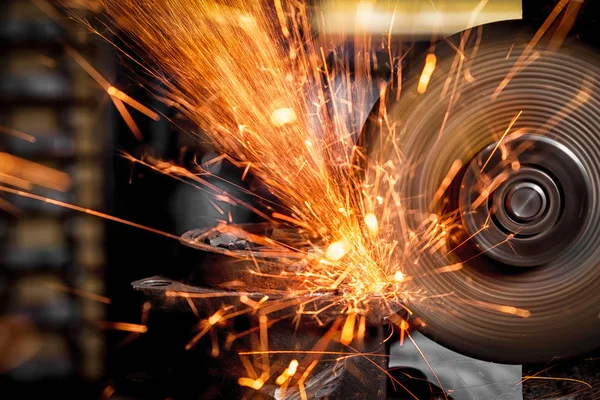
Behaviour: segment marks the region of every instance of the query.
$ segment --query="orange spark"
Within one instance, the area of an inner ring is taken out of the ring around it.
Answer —
[[[531,316],[531,312],[525,309],[519,308],[512,306],[503,305],[471,300],[461,300],[466,303],[474,305],[478,307],[506,314],[513,315],[523,318],[528,318]]]
[[[446,176],[443,180],[433,197],[433,198],[430,204],[430,210],[434,207],[442,197],[454,179],[457,173],[459,172],[463,165],[462,161],[457,159],[452,164]]]
[[[256,379],[242,377],[238,379],[238,383],[240,386],[244,386],[249,387],[256,390],[260,390],[263,386],[265,382],[264,381],[264,380],[260,378]]]
[[[293,359],[295,360],[290,361],[289,365],[283,373],[277,378],[275,382],[277,385],[281,385],[286,382],[289,378],[293,376],[296,372],[299,364],[297,360]]]
[[[471,209],[475,210],[485,202],[488,198],[500,185],[503,182],[509,177],[508,173],[504,172],[494,178],[490,185],[482,190],[480,196],[471,204]]]
[[[0,126],[0,133],[2,133],[10,135],[31,143],[35,143],[37,139],[33,136],[15,129],[9,128],[4,126]]]
[[[404,342],[405,334],[408,330],[409,329],[409,325],[408,322],[403,319],[402,320],[399,327],[400,329],[400,346],[403,346]]]
[[[516,122],[521,115],[523,111],[521,109],[513,118],[504,133],[501,137],[483,165],[480,170],[480,172],[483,172],[496,151],[512,128],[512,127]]]
[[[115,392],[115,390],[113,386],[111,385],[107,385],[102,392],[101,397],[101,398],[105,400],[110,399]]]
[[[151,303],[147,301],[146,303],[145,301],[142,307],[141,323],[146,326],[148,318],[150,310],[151,310]]]
[[[221,309],[216,312],[210,317],[209,317],[207,321],[211,326],[217,324],[221,319],[225,310]]]
[[[424,94],[426,91],[430,81],[431,77],[435,71],[437,60],[437,56],[433,53],[429,53],[426,58],[426,62],[421,75],[417,89],[418,94]]]
[[[284,13],[282,5],[281,0],[276,0],[274,1],[279,21],[281,26],[282,33],[287,39],[290,35],[290,32],[287,25],[286,17]]]
[[[438,268],[435,269],[435,273],[446,273],[460,271],[463,267],[463,263],[456,263],[454,264]]]
[[[592,385],[584,381],[576,379],[571,378],[555,377],[549,377],[529,376],[523,376],[523,381],[532,379],[545,380],[546,380],[568,381],[582,384],[590,388],[590,389],[593,388]]]
[[[3,210],[8,213],[14,215],[12,216],[18,217],[21,213],[21,209],[18,208],[8,201],[2,198],[0,198],[0,209]]]
[[[79,289],[73,288],[57,283],[48,282],[46,285],[53,289],[73,294],[80,297],[89,299],[107,304],[111,304],[111,300],[109,298],[85,291]]]
[[[341,335],[340,342],[345,345],[349,345],[352,341],[354,337],[354,329],[357,315],[355,312],[351,312],[348,316],[343,326]]]
[[[33,199],[50,204],[66,208],[91,215],[123,224],[171,238],[179,241],[181,237],[167,233],[139,224],[96,211],[45,197],[22,191],[3,186],[0,186],[0,191],[14,194],[19,196]]]
[[[434,376],[439,386],[442,390],[445,399],[448,400],[448,397],[445,389],[440,380],[438,376],[433,369],[431,365],[420,348],[410,334],[407,331],[407,335],[427,365]]]
[[[20,180],[26,181],[36,185],[63,192],[67,191],[71,186],[71,179],[69,175],[65,173],[43,165],[14,156],[7,153],[0,153],[0,172],[7,176],[14,177]]]
[[[298,384],[300,391],[301,399],[304,400],[308,400],[304,385],[305,380],[307,379],[311,372],[317,364],[319,362],[315,359],[308,367],[304,372],[298,382]]]
[[[108,80],[98,71],[78,52],[74,48],[69,46],[65,46],[65,52],[91,77],[106,91],[112,86]]]
[[[144,138],[139,128],[135,122],[133,118],[121,100],[115,97],[111,96],[110,98],[117,109],[126,123],[130,130],[136,138],[136,139],[141,140]]]
[[[275,212],[271,214],[273,218],[281,220],[292,223],[292,224],[312,230],[312,227],[304,222],[294,218]]]
[[[109,95],[118,99],[129,105],[133,108],[152,119],[155,121],[160,121],[160,117],[159,114],[151,110],[125,93],[113,86],[111,86],[106,90]]]
[[[565,12],[558,27],[553,35],[548,47],[551,50],[557,50],[561,46],[574,24],[579,13],[579,11],[583,4],[583,0],[571,0],[566,8]]]
[[[102,329],[111,329],[124,331],[136,333],[146,333],[148,329],[145,325],[129,323],[120,322],[100,321],[98,325]]]
[[[341,259],[349,250],[350,244],[344,240],[334,242],[328,246],[325,257],[332,261],[337,261]]]
[[[359,340],[363,340],[365,336],[366,330],[366,316],[362,315],[361,316],[359,322],[359,324],[356,336],[358,339]]]
[[[265,315],[261,315],[259,318],[259,330],[260,344],[260,348],[263,353],[262,358],[263,369],[264,369],[266,374],[270,374],[270,360],[268,354],[264,353],[269,349],[268,340],[268,317]]]
[[[16,187],[27,190],[31,190],[33,188],[33,184],[30,182],[26,180],[22,179],[0,172],[0,182]]]
[[[251,166],[251,162],[248,162],[244,171],[242,175],[241,180],[244,181],[249,171]]]
[[[531,52],[535,47],[566,5],[571,1],[569,0],[560,0],[528,44],[519,57],[507,75],[492,94],[491,99],[494,100],[498,97],[503,90],[510,82],[514,76],[524,68],[527,60]]]
[[[367,226],[369,233],[372,237],[377,237],[378,233],[379,233],[379,229],[377,217],[372,213],[369,213],[364,216],[364,221],[366,226]]]
[[[116,88],[77,51],[70,46],[66,46],[65,50],[68,55],[91,77],[107,92],[117,109],[132,132],[137,139],[141,141],[142,135],[129,112],[124,105],[125,102],[142,113],[156,121],[160,120],[160,116],[156,113]]]

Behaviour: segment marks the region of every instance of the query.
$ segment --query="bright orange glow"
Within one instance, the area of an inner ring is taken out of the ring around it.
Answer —
[[[304,383],[318,362],[317,360],[314,360],[307,368],[302,375],[298,382],[298,384],[300,391],[301,399],[304,400],[308,400],[304,385]]]
[[[244,386],[249,387],[253,389],[258,390],[262,388],[265,382],[260,378],[256,379],[246,378],[243,377],[238,379],[238,383],[240,386]]]
[[[297,370],[299,364],[297,360],[293,359],[295,360],[290,361],[290,363],[287,369],[277,378],[275,382],[277,385],[281,385],[287,381],[290,377],[293,377]]]
[[[343,326],[341,335],[340,342],[345,345],[349,345],[352,341],[354,337],[354,331],[357,314],[353,312],[349,314]]]
[[[105,400],[107,400],[111,398],[115,392],[115,390],[113,386],[111,385],[107,385],[109,386],[106,386],[101,395],[101,398]]]
[[[379,231],[378,221],[376,216],[372,213],[369,213],[364,216],[364,220],[365,224],[366,225],[371,236],[375,237],[378,235]]]
[[[345,241],[338,241],[329,245],[326,252],[326,258],[333,261],[337,261],[341,259],[344,255],[348,253],[350,244]]]
[[[433,53],[429,53],[426,58],[426,62],[421,75],[417,89],[418,93],[423,94],[425,93],[429,84],[431,78],[435,70],[437,62],[437,56]]]
[[[461,263],[456,263],[454,264],[438,268],[434,271],[437,273],[446,273],[459,271],[463,268],[463,264]]]
[[[396,271],[394,275],[394,279],[398,282],[403,282],[405,278],[404,274],[400,271]]]
[[[208,322],[210,325],[214,325],[218,323],[221,319],[224,311],[221,309],[213,314],[210,318],[209,316]]]
[[[26,190],[30,190],[33,188],[33,184],[30,182],[26,180],[22,179],[0,172],[0,182],[16,187]]]
[[[0,173],[4,174],[8,177],[12,177],[20,180],[29,182],[33,184],[63,192],[68,190],[71,186],[71,179],[69,175],[65,173],[43,165],[14,156],[7,153],[0,153]]]
[[[160,117],[157,113],[151,110],[150,109],[113,86],[111,86],[107,89],[107,93],[111,96],[115,97],[120,100],[129,105],[133,108],[137,110],[155,121],[159,121]]]
[[[125,331],[135,333],[146,333],[148,329],[145,325],[129,323],[117,322],[101,321],[98,326],[102,329],[111,329]]]
[[[403,346],[404,342],[405,334],[409,328],[409,326],[408,322],[403,319],[402,320],[399,327],[400,329],[400,346]]]
[[[336,91],[333,75],[349,78],[349,65],[329,65],[327,49],[317,38],[304,38],[303,32],[310,31],[310,18],[304,4],[277,1],[261,4],[238,0],[222,3],[186,0],[171,2],[151,0],[142,7],[137,2],[105,0],[106,8],[123,33],[131,36],[147,53],[154,68],[149,70],[165,87],[160,96],[205,131],[219,155],[215,160],[226,159],[244,170],[243,179],[251,171],[285,207],[266,213],[236,199],[198,174],[159,160],[131,160],[215,194],[214,208],[227,215],[218,203],[242,205],[285,230],[291,223],[301,236],[291,241],[275,240],[223,223],[217,230],[269,248],[247,254],[255,265],[247,272],[253,276],[286,281],[299,293],[326,292],[337,298],[337,308],[368,312],[374,295],[384,303],[396,303],[404,294],[404,283],[388,278],[398,272],[400,247],[381,235],[382,230],[389,233],[393,225],[391,212],[385,212],[388,196],[379,194],[377,188],[357,190],[361,183],[350,173],[355,155],[361,152],[354,140],[358,124],[350,125],[343,122],[355,116],[354,104],[365,104],[370,94],[363,91],[343,93]],[[262,270],[264,258],[272,255],[278,257],[281,270],[267,273]],[[242,298],[244,304],[266,315],[278,306],[277,302],[259,307],[250,298]],[[300,313],[318,318],[322,310],[312,310],[296,303]],[[126,99],[110,84],[105,87],[113,99]],[[367,78],[370,73],[370,62],[355,66]],[[435,55],[430,55],[427,68],[435,68]],[[289,40],[289,50],[281,51],[280,42]],[[399,203],[390,195],[389,206],[394,207]],[[358,51],[369,53],[366,43]]]
[[[295,111],[291,108],[281,108],[273,111],[271,115],[271,123],[277,127],[281,127],[288,124],[294,123],[297,119]]]
[[[296,372],[299,364],[297,360],[292,360],[289,365],[287,371],[287,373],[289,376],[293,376]]]

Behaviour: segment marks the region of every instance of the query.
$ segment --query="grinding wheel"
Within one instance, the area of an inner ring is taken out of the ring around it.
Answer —
[[[472,357],[502,363],[532,363],[579,355],[600,346],[600,57],[580,45],[566,44],[554,51],[541,44],[519,61],[529,41],[479,37],[474,29],[461,57],[455,49],[460,46],[461,36],[449,39],[453,46],[441,45],[436,48],[437,64],[425,93],[419,95],[417,87],[424,61],[403,88],[398,100],[395,86],[390,86],[369,117],[360,139],[369,163],[382,165],[390,159],[399,171],[395,190],[400,196],[405,222],[393,227],[399,241],[418,231],[432,214],[442,217],[455,216],[446,244],[436,251],[408,251],[403,266],[410,281],[408,305],[414,326],[446,347]],[[438,273],[442,267],[458,265],[454,272]],[[458,159],[462,168],[448,175]],[[431,201],[445,184],[440,201]],[[388,120],[381,118],[384,103]],[[366,184],[376,178],[366,175]]]

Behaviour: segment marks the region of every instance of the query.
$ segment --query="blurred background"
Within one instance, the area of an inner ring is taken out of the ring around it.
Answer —
[[[3,397],[12,393],[24,395],[40,390],[57,394],[69,391],[83,395],[98,392],[95,386],[107,373],[107,337],[94,324],[105,319],[110,311],[102,301],[85,300],[62,289],[76,287],[89,292],[104,295],[108,292],[106,263],[108,258],[107,226],[102,220],[30,199],[3,194],[0,222],[0,353],[0,385]],[[0,5],[0,43],[2,54],[0,78],[0,151],[62,171],[70,177],[61,189],[41,188],[35,193],[94,209],[108,210],[110,197],[107,193],[112,143],[118,138],[118,127],[96,83],[66,55],[66,46],[71,46],[98,67],[112,73],[116,71],[115,56],[110,48],[69,19],[65,8],[49,8],[29,1],[3,1]],[[76,7],[82,15],[93,16],[94,10]],[[10,160],[2,159],[5,167]]]
[[[32,398],[39,393],[60,398],[166,399],[180,394],[179,398],[214,398],[216,392],[205,392],[200,383],[209,367],[205,350],[182,355],[193,321],[189,316],[167,313],[150,320],[143,297],[132,290],[130,282],[159,274],[173,274],[194,260],[172,239],[32,199],[4,193],[0,197],[0,398]],[[188,166],[195,160],[202,164],[215,157],[202,140],[183,133],[195,129],[151,95],[152,84],[135,63],[81,23],[83,18],[118,47],[124,45],[106,26],[101,10],[90,1],[3,0],[0,4],[0,161],[5,169],[26,159],[64,173],[45,186],[37,185],[34,193],[105,213],[169,233],[180,234],[188,230],[214,224],[219,216],[202,192],[122,158],[122,151],[137,157],[150,156]],[[143,138],[136,138],[89,66],[120,90],[163,116],[158,122],[133,109],[129,110]],[[525,23],[537,28],[557,1],[525,1],[523,7]],[[589,40],[596,34],[595,20],[597,13],[584,6],[574,32]],[[240,184],[240,171],[225,163],[204,165],[214,173]],[[148,334],[123,330],[117,322],[148,325]],[[232,208],[234,222],[254,221],[247,211]],[[18,188],[26,183],[12,181],[0,170],[0,184]],[[34,176],[41,172],[32,167]]]
[[[177,235],[190,229],[214,224],[218,214],[202,192],[125,159],[123,154],[174,161],[180,165],[206,162],[214,157],[199,138],[181,132],[195,129],[153,97],[149,89],[155,82],[145,80],[135,62],[119,53],[114,46],[125,46],[106,26],[102,11],[94,1],[3,0],[0,4],[0,46],[2,53],[0,73],[0,184],[15,188],[32,189],[24,182],[12,180],[5,173],[11,168],[19,168],[24,175],[52,177],[32,188],[35,194],[91,209]],[[28,398],[38,393],[65,398],[151,398],[167,398],[150,381],[164,382],[171,375],[162,354],[168,354],[175,343],[152,349],[156,341],[138,343],[140,334],[125,331],[114,322],[142,323],[148,312],[141,297],[132,290],[131,281],[178,269],[179,244],[174,240],[75,211],[12,194],[1,193],[0,206],[0,398]],[[99,81],[99,76],[162,116],[158,122],[129,107],[129,113],[142,135],[137,138]],[[240,177],[233,167],[217,163],[206,168],[236,182]],[[251,220],[246,210],[231,210],[236,221]],[[184,339],[189,332],[188,328],[177,334]],[[127,397],[130,391],[142,397]],[[119,381],[125,394],[118,393]],[[41,164],[53,170],[39,170]],[[166,340],[159,331],[159,341]]]

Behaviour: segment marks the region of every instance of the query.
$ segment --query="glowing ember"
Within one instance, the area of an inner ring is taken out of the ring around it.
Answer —
[[[394,279],[398,282],[403,282],[405,278],[403,273],[400,271],[396,271],[396,273],[394,275]]]
[[[277,127],[281,127],[287,124],[290,124],[295,122],[297,118],[294,110],[290,108],[281,108],[275,110],[271,115],[271,123]],[[311,141],[306,141],[309,143]]]
[[[376,237],[378,234],[379,228],[377,218],[374,214],[370,213],[369,213],[364,216],[364,221],[371,235]]]
[[[240,386],[244,386],[252,388],[256,390],[257,390],[261,389],[264,384],[264,381],[260,378],[256,379],[244,378],[243,377],[238,379],[238,383]]]
[[[342,330],[340,341],[342,344],[349,345],[352,341],[354,337],[354,330],[356,319],[356,313],[350,313],[347,318]]]
[[[333,261],[337,261],[341,259],[345,255],[348,253],[350,246],[348,242],[344,241],[338,241],[329,245],[326,252],[326,258]]]
[[[425,93],[429,84],[431,77],[435,71],[437,60],[437,56],[433,53],[429,53],[426,58],[426,62],[421,75],[418,86],[417,91],[421,94]]]
[[[293,377],[296,372],[299,365],[298,361],[294,359],[295,360],[291,360],[289,365],[283,373],[277,378],[275,382],[277,385],[281,385],[285,383],[290,377]]]

